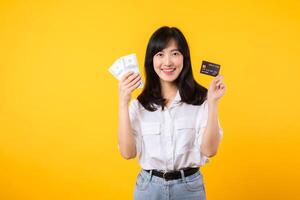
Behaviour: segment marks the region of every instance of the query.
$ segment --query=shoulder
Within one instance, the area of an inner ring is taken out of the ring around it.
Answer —
[[[137,112],[143,108],[143,107],[138,100],[139,99],[132,99],[130,102],[129,106],[129,110],[132,112]]]
[[[208,106],[207,100],[204,100],[202,104],[198,105],[188,104],[184,102],[180,105],[184,107],[186,108],[190,108],[189,107],[192,109],[199,110],[205,110],[209,107]]]
[[[208,111],[208,104],[206,99],[200,106],[199,104],[199,109],[200,113],[207,113]]]
[[[207,109],[208,105],[208,103],[206,99],[200,106],[201,107],[204,109]]]

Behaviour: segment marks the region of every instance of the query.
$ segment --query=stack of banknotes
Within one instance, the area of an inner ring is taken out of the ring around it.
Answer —
[[[119,80],[120,80],[123,75],[124,74],[129,71],[133,71],[135,73],[140,73],[136,55],[135,53],[124,56],[123,56],[116,60],[109,69],[109,71],[113,76]],[[139,88],[142,88],[144,85],[141,79],[141,84],[140,82]]]

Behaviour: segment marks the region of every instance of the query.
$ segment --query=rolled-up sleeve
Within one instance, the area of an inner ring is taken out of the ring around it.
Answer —
[[[201,150],[201,146],[205,129],[206,129],[208,118],[208,108],[207,99],[202,105],[200,108],[197,119],[199,120],[199,124],[198,127],[199,127],[196,134],[196,141],[197,145]],[[201,154],[201,163],[204,164],[208,162],[209,161],[209,157],[206,156]],[[219,119],[218,118],[219,133],[221,136],[222,139],[223,137],[223,130],[220,124]]]

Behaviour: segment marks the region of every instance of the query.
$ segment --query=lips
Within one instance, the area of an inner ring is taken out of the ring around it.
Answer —
[[[173,73],[176,69],[177,68],[161,68],[161,70],[164,74],[168,75],[172,75]]]
[[[175,71],[176,68],[162,68],[161,70],[166,72],[170,72]]]

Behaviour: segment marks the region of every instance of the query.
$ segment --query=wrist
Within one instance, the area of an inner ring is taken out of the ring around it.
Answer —
[[[120,101],[119,104],[119,108],[127,108],[129,103],[128,101]]]
[[[211,107],[218,107],[219,102],[217,101],[219,100],[207,100],[208,105]]]

